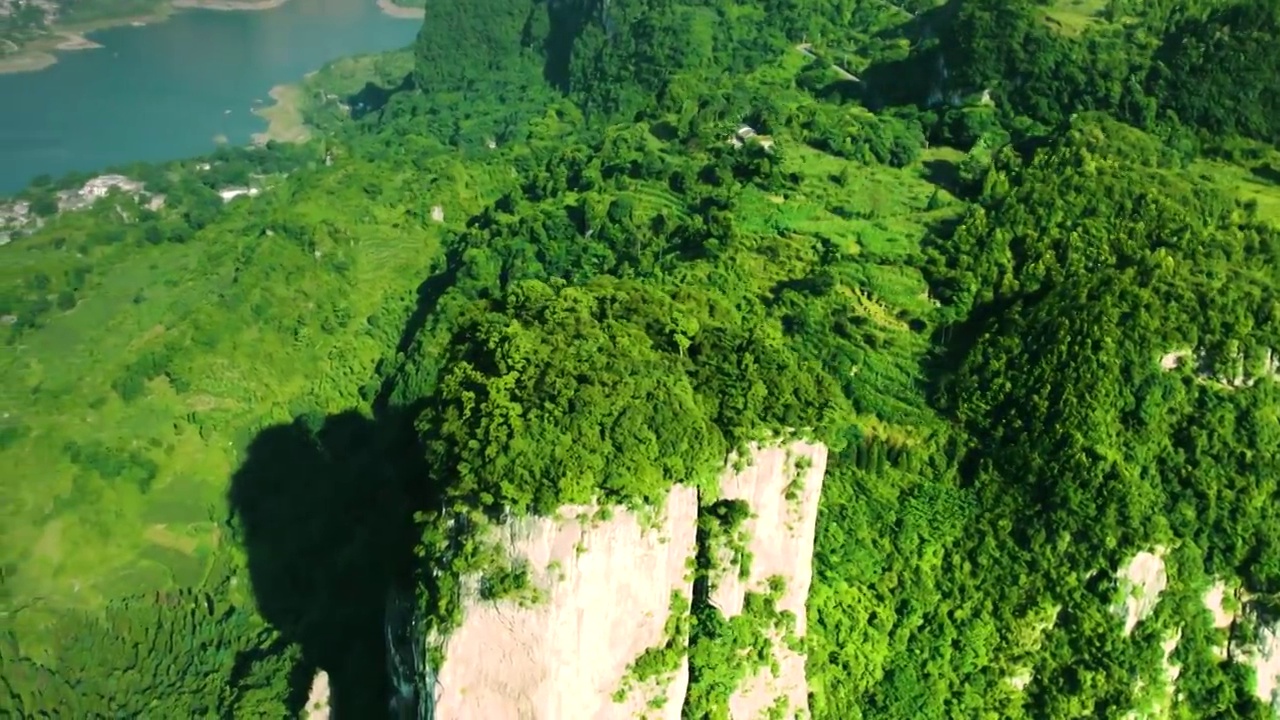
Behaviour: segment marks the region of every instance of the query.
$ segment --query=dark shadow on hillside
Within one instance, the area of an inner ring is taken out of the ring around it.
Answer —
[[[290,641],[300,644],[306,664],[329,672],[335,718],[386,718],[389,697],[384,646],[383,615],[389,588],[411,589],[414,535],[412,521],[414,503],[405,489],[403,469],[391,461],[401,456],[386,439],[400,437],[391,421],[375,421],[350,412],[324,418],[318,414],[260,432],[250,444],[245,461],[233,477],[228,497],[232,519],[247,553],[252,590],[262,615]]]
[[[397,352],[402,355],[407,355],[415,339],[426,326],[427,319],[431,316],[445,291],[455,284],[459,260],[452,251],[446,258],[444,268],[434,272],[419,286],[415,308],[405,326],[397,345]],[[394,383],[394,373],[387,373],[382,379],[382,384],[374,402],[375,411],[381,416],[391,412],[391,395]],[[410,418],[417,414],[415,410],[405,409]],[[399,434],[405,434],[402,429]]]
[[[936,5],[913,13],[909,19],[904,15],[904,22],[881,33],[879,37],[905,37],[917,41],[944,36],[950,29],[962,5],[961,0],[950,0],[942,5]]]
[[[951,0],[943,5],[927,9],[909,16],[904,14],[902,23],[893,25],[876,34],[882,40],[905,38],[911,43],[913,49],[907,58],[877,63],[866,68],[859,74],[864,84],[863,102],[869,108],[875,111],[888,106],[922,104],[928,102],[931,93],[940,82],[942,68],[939,48],[924,49],[930,41],[947,36],[960,4],[958,0]]]
[[[1255,178],[1264,182],[1276,185],[1280,185],[1280,171],[1273,166],[1268,164],[1260,164],[1251,168],[1251,173]]]
[[[945,189],[955,195],[960,196],[964,194],[958,166],[953,162],[945,160],[927,160],[922,164],[925,171],[925,179],[929,182]]]
[[[392,98],[399,93],[414,90],[414,84],[412,75],[406,75],[399,84],[393,87],[387,88],[372,82],[367,82],[361,90],[345,98],[344,102],[350,107],[350,115],[353,120],[358,120],[366,116],[380,113]]]
[[[863,103],[871,110],[878,111],[886,107],[923,104],[927,102],[939,74],[936,53],[929,52],[918,56],[914,55],[904,60],[879,63],[868,67],[860,74],[864,90],[862,95]]]
[[[526,28],[522,43],[524,47],[532,47],[537,41],[543,41],[545,50],[545,60],[543,66],[543,79],[564,94],[569,91],[570,65],[573,46],[585,28],[589,18],[589,13],[584,3],[573,0],[559,0],[548,3],[547,10],[550,27],[545,40],[533,36],[531,27]]]
[[[984,304],[972,308],[966,317],[960,320],[939,317],[932,326],[930,344],[935,349],[924,361],[924,374],[929,380],[925,388],[926,398],[930,405],[944,414],[950,414],[955,409],[950,407],[949,386],[954,374],[968,356],[979,335],[1007,309],[1008,300],[997,304]],[[927,234],[937,243],[947,242],[956,232],[962,220],[962,216],[947,216],[929,223]],[[925,270],[924,275],[928,278],[929,295],[946,306],[952,302],[953,295],[958,289],[931,277],[933,272]]]
[[[817,95],[820,99],[841,104],[848,103],[865,103],[868,96],[866,87],[863,83],[841,78],[826,84],[817,91]]]

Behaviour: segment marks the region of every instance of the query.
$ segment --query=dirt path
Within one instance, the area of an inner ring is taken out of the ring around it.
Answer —
[[[862,82],[860,78],[839,65],[831,64],[830,67],[845,80],[861,83]],[[811,59],[820,59],[812,50],[812,43],[803,43],[795,46],[795,49]]]

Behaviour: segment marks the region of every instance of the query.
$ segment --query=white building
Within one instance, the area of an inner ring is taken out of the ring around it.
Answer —
[[[88,180],[79,193],[86,198],[98,199],[106,196],[114,187],[126,192],[138,192],[142,190],[143,184],[121,175],[104,175]]]
[[[224,202],[228,202],[233,199],[240,196],[245,195],[253,197],[259,194],[258,188],[234,187],[230,187],[219,191],[219,194],[222,198]]]
[[[771,137],[758,134],[755,129],[743,123],[729,139],[729,143],[735,147],[743,147],[746,141],[754,138],[759,144],[767,150],[771,149],[774,143]]]

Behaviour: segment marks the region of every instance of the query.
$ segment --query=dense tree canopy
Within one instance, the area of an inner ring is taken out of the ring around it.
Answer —
[[[707,489],[729,453],[752,441],[804,434],[832,447],[818,524],[806,646],[814,718],[1098,718],[1168,709],[1170,717],[1265,717],[1247,650],[1271,623],[1280,589],[1277,353],[1280,349],[1280,203],[1274,8],[1263,2],[1113,2],[1094,12],[1072,4],[968,0],[945,7],[874,0],[722,2],[492,0],[435,5],[412,51],[328,67],[307,85],[318,139],[302,146],[223,150],[200,160],[122,168],[167,198],[163,207],[118,194],[83,212],[58,212],[55,193],[86,178],[44,179],[25,192],[44,224],[0,249],[0,370],[5,378],[0,457],[15,478],[0,485],[0,713],[259,718],[295,714],[315,663],[332,671],[336,693],[382,661],[382,617],[417,590],[418,619],[443,632],[457,619],[459,575],[481,571],[487,601],[518,593],[530,575],[468,533],[488,520],[595,501],[649,507],[677,481]],[[723,717],[730,687],[763,661],[765,630],[784,622],[765,592],[734,622],[696,596],[682,605],[663,644],[637,659],[638,673],[691,661],[690,717]],[[1170,580],[1152,614],[1126,633],[1117,570],[1138,552],[1162,549]],[[716,542],[731,543],[744,512],[705,495],[696,576],[705,581]],[[1238,620],[1216,628],[1202,597],[1215,583],[1240,592]],[[221,203],[217,189],[252,181],[261,196]],[[365,682],[363,713],[385,708],[382,680]]]

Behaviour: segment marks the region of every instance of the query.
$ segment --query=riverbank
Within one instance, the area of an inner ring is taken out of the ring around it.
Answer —
[[[377,5],[382,12],[387,15],[393,17],[407,19],[423,19],[425,16],[425,8],[421,8],[409,7],[397,4],[392,0],[377,0]]]
[[[0,74],[40,71],[56,63],[58,58],[56,53],[101,48],[100,44],[88,39],[85,35],[100,30],[127,25],[147,25],[165,20],[176,10],[256,11],[269,10],[283,6],[289,0],[173,0],[160,6],[155,13],[147,15],[134,15],[55,27],[49,34],[27,43],[12,54],[0,57]]]
[[[306,124],[302,109],[305,90],[300,86],[287,84],[274,86],[269,92],[269,96],[275,101],[272,105],[256,109],[252,112],[268,122],[268,127],[266,131],[254,134],[252,138],[255,144],[263,145],[270,141],[295,143],[304,142],[310,137],[310,130]]]
[[[57,62],[56,52],[64,52],[97,49],[103,46],[85,37],[81,32],[62,30],[29,44],[14,54],[0,58],[0,74],[36,71],[46,68]]]
[[[64,40],[56,45],[55,49],[61,51],[68,51],[98,49],[103,47],[102,45],[90,40],[83,35],[76,33],[67,32],[62,34]]]
[[[12,55],[0,58],[0,74],[6,74],[38,71],[46,68],[57,62],[57,58],[49,52],[30,50],[24,50]]]

